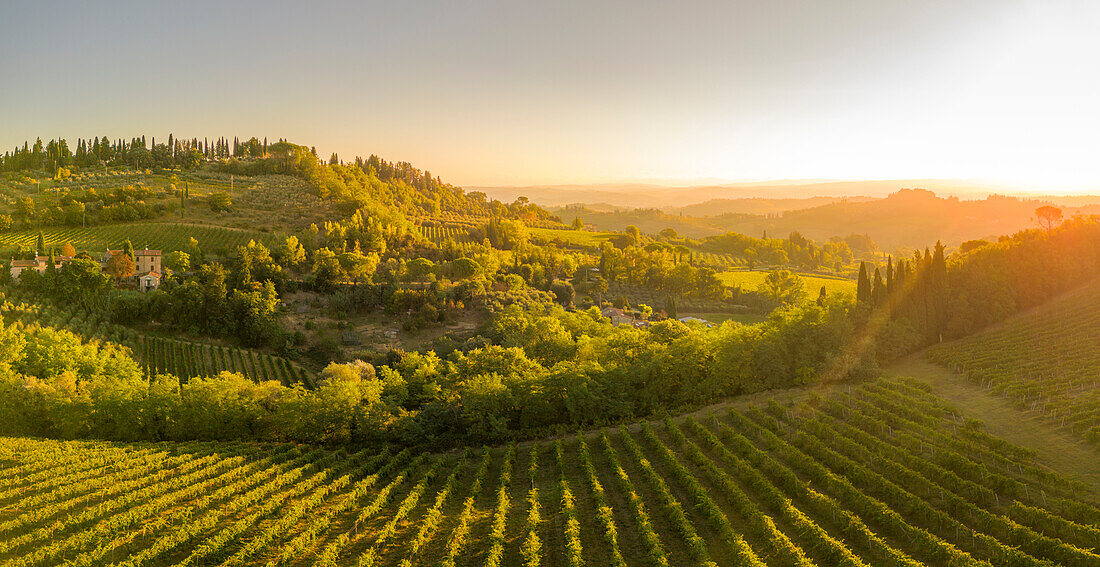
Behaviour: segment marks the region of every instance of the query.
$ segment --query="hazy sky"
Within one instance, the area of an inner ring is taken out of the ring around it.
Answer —
[[[0,148],[37,137],[220,136],[285,138],[346,157],[371,154],[408,161],[458,184],[524,184],[655,180],[819,178],[979,178],[1011,181],[1031,189],[1100,185],[1100,1],[819,1],[611,2],[559,1],[531,2],[132,2],[2,2],[0,16]]]

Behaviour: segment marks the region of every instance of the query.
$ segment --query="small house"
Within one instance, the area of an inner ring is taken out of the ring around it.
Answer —
[[[139,290],[143,292],[147,292],[158,288],[160,281],[160,274],[154,271],[143,275],[138,278],[139,284]]]

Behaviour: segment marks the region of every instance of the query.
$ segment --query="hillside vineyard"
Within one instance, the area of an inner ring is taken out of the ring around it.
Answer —
[[[966,375],[973,382],[1013,401],[1019,408],[1035,412],[1060,428],[1067,428],[1100,448],[1100,358],[1100,282],[1094,281],[1030,312],[1014,317],[999,326],[949,344],[930,349],[930,358]]]
[[[7,565],[417,565],[1060,565],[1100,565],[1100,509],[1092,489],[1063,479],[1037,463],[1029,452],[992,438],[913,381],[882,379],[809,398],[796,406],[769,404],[537,442],[436,454],[386,448],[360,451],[282,444],[212,443],[114,443],[4,438],[0,443],[0,560]]]

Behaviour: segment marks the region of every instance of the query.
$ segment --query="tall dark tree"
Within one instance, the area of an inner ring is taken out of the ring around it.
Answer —
[[[928,290],[931,309],[931,321],[934,340],[941,340],[947,318],[948,293],[947,282],[947,269],[945,255],[945,246],[937,240],[929,267],[929,283]]]
[[[878,307],[884,304],[887,296],[886,287],[880,269],[876,267],[873,282],[871,294],[871,302],[874,306]]]
[[[867,303],[871,301],[872,297],[872,291],[871,282],[868,276],[866,263],[861,261],[857,285],[857,289],[856,298],[859,303]]]
[[[894,281],[895,277],[894,273],[895,271],[892,259],[892,255],[888,259],[886,274],[886,292],[888,297],[892,297],[894,292]]]

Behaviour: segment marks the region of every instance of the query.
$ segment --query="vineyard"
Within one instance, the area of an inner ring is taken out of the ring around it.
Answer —
[[[1013,318],[999,326],[954,342],[936,346],[928,351],[931,359],[967,376],[969,380],[1013,401],[1021,408],[1035,412],[1060,427],[1064,427],[1100,446],[1100,377],[1097,373],[1100,363],[1100,282],[1095,281],[1035,310]]]
[[[428,225],[417,227],[424,238],[437,244],[440,244],[447,240],[451,240],[457,243],[461,243],[472,242],[473,240],[469,232],[470,227],[458,226],[437,226]]]
[[[538,443],[437,454],[379,448],[356,452],[290,445],[234,443],[128,444],[0,438],[0,562],[9,565],[159,565],[556,566],[626,566],[795,565],[801,566],[1034,565],[1094,566],[1100,564],[1100,512],[1093,492],[1050,473],[1027,452],[991,437],[950,409],[913,380],[879,380],[810,397],[800,406],[770,404],[701,418],[690,417]]]
[[[738,257],[731,254],[720,254],[709,252],[697,251],[693,253],[693,262],[697,265],[703,267],[708,267],[719,271],[746,266],[748,262],[743,258]]]
[[[115,343],[129,348],[148,376],[160,373],[171,373],[185,380],[193,377],[214,375],[222,371],[238,372],[255,381],[275,380],[287,385],[300,382],[310,387],[314,387],[314,379],[308,371],[287,359],[248,349],[145,335],[131,329],[110,323],[97,313],[74,307],[64,311],[45,304],[33,303],[16,288],[6,290],[6,296],[0,306],[0,315],[6,323],[18,323],[28,326],[39,325],[68,330],[87,340]]]
[[[168,223],[136,223],[85,227],[60,227],[46,228],[41,231],[47,246],[59,247],[66,243],[72,244],[78,251],[85,250],[93,253],[119,247],[128,238],[136,249],[144,248],[157,249],[165,252],[188,249],[191,237],[195,239],[204,252],[227,254],[253,240],[269,245],[274,244],[272,235],[259,232],[204,225]],[[39,230],[22,230],[0,234],[0,250],[10,251],[19,247],[29,250],[35,248]]]
[[[286,359],[247,349],[142,335],[137,340],[134,350],[148,377],[160,373],[169,373],[184,379],[214,375],[222,371],[237,372],[257,381],[275,380],[287,385],[300,382],[310,387],[314,386],[313,380],[307,371]]]

